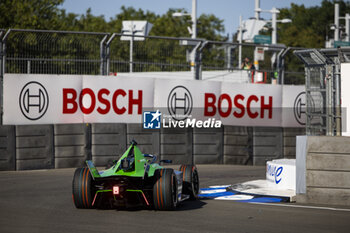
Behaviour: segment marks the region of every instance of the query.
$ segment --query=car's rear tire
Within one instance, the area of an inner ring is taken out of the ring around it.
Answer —
[[[78,208],[92,208],[93,196],[93,190],[92,177],[88,168],[77,168],[75,171],[72,183],[72,193],[73,201],[77,209]]]
[[[199,179],[198,172],[196,166],[192,165],[181,165],[179,170],[183,172],[183,186],[182,193],[188,195],[190,195],[190,199],[195,200],[193,199],[197,199],[199,191]]]
[[[157,170],[155,176],[156,174],[157,180],[153,187],[153,198],[154,208],[157,210],[172,210],[176,208],[178,202],[177,195],[178,194],[177,189],[177,183],[176,176],[173,169],[169,169],[168,168],[164,169],[161,169]]]

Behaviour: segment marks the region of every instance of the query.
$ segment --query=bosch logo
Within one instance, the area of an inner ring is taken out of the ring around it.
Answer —
[[[295,118],[299,124],[304,125],[305,125],[306,121],[305,123],[306,106],[305,97],[306,96],[305,92],[300,92],[302,93],[299,93],[294,102],[294,114]]]
[[[304,125],[306,124],[306,93],[304,92],[300,92],[302,93],[299,93],[294,102],[294,115],[296,120],[299,124]],[[313,98],[310,95],[309,97],[309,105],[311,106],[308,106],[309,109],[312,113],[314,110],[315,106]]]
[[[183,86],[176,86],[176,87],[172,89],[168,97],[167,106],[168,104],[168,110],[174,120],[183,120],[187,119],[190,115],[192,111],[193,103],[192,95],[191,94],[187,88]]]
[[[32,120],[37,120],[41,118],[46,112],[48,108],[49,102],[49,97],[47,92],[43,85],[38,82],[33,81],[28,83],[22,88],[19,98],[19,105],[22,113],[27,119]]]

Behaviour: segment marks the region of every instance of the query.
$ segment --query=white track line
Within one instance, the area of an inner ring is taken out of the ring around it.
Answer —
[[[267,203],[250,202],[250,204],[264,205],[275,206],[289,207],[296,208],[316,209],[324,210],[339,211],[350,212],[350,209],[346,209],[336,208],[328,207],[312,206],[294,205],[281,204]]]

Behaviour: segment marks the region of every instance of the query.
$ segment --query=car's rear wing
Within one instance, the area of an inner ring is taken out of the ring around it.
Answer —
[[[93,178],[93,179],[101,177],[99,173],[91,160],[87,160],[86,163]]]

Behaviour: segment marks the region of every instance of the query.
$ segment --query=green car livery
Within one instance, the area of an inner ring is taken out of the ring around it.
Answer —
[[[141,153],[134,139],[131,144],[118,161],[113,161],[111,167],[103,171],[98,171],[91,160],[86,161],[87,167],[75,169],[72,185],[73,201],[77,208],[113,208],[143,206],[160,210],[172,210],[176,208],[179,203],[187,199],[196,199],[199,191],[199,176],[195,165],[181,165],[179,171],[169,168],[165,168],[156,162],[158,158],[154,155]],[[161,160],[160,163],[170,163],[170,160]]]

